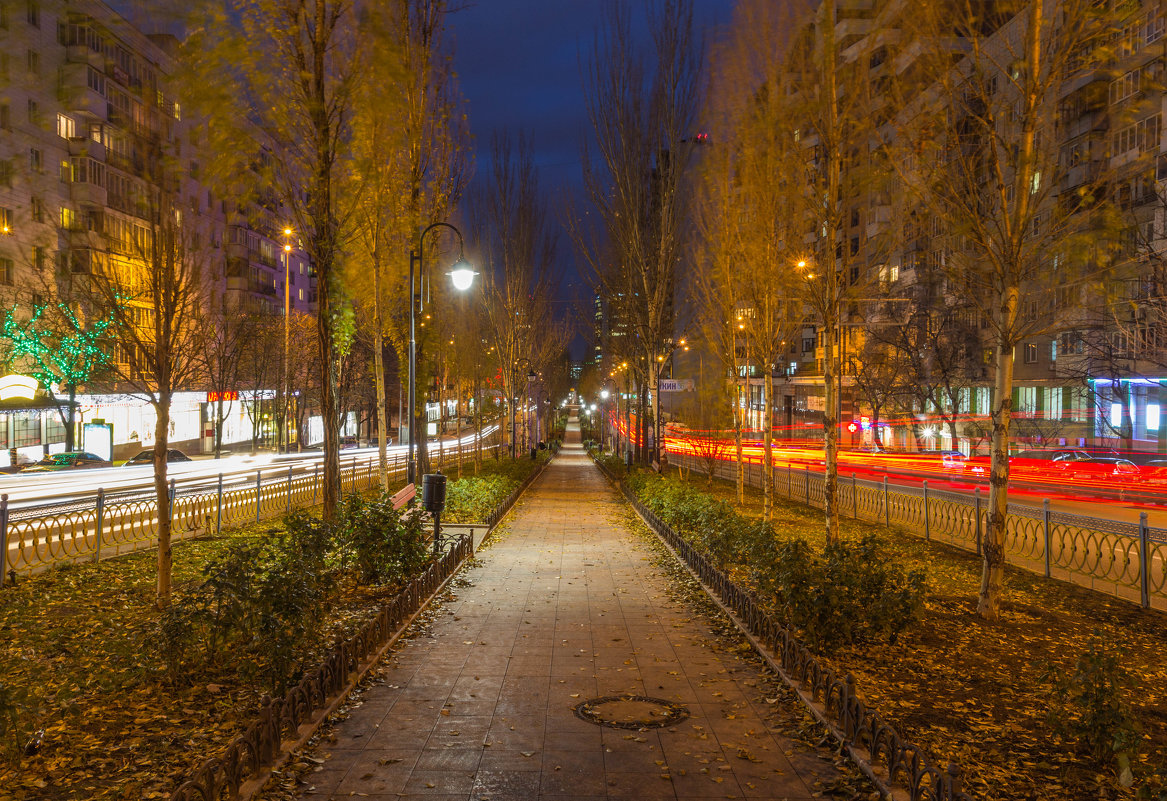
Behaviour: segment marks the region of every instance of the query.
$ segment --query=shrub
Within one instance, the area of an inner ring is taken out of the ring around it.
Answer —
[[[479,523],[485,520],[515,489],[522,481],[507,475],[493,474],[495,475],[471,476],[450,482],[446,488],[446,512],[443,518],[451,522],[470,523]]]
[[[1046,679],[1052,681],[1054,702],[1048,715],[1054,728],[1075,738],[1084,752],[1098,765],[1114,765],[1118,770],[1120,783],[1128,785],[1132,782],[1131,765],[1141,739],[1133,713],[1123,696],[1131,681],[1128,673],[1122,666],[1119,655],[1108,650],[1096,632],[1091,638],[1087,650],[1080,655],[1071,673],[1047,672]]]
[[[783,613],[789,624],[804,634],[811,648],[820,651],[841,645],[883,640],[892,642],[920,616],[925,596],[925,575],[916,569],[906,573],[884,553],[879,538],[868,535],[856,543],[841,542],[828,546],[822,555],[816,554],[804,540],[792,540],[779,543],[776,548],[755,553],[755,583],[763,597]]]
[[[267,541],[243,544],[204,567],[203,582],[191,591],[175,597],[159,623],[159,649],[173,676],[178,674],[194,658],[214,661],[229,650],[252,679],[280,692],[296,674],[309,646],[317,643],[335,579],[325,562],[332,539],[332,527],[300,511],[286,517],[284,530]]]
[[[428,559],[422,517],[418,515],[403,515],[394,509],[388,496],[369,501],[357,494],[351,494],[344,502],[339,511],[334,544],[334,556],[343,569],[353,569],[359,582],[363,584],[393,584],[419,572]]]

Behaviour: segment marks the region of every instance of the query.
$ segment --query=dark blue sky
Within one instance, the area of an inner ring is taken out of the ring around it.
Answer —
[[[563,195],[579,196],[582,191],[581,148],[591,132],[585,109],[581,67],[590,57],[597,32],[605,17],[607,0],[475,0],[449,18],[459,83],[468,103],[469,121],[477,154],[478,177],[488,176],[490,140],[495,131],[508,133],[513,139],[525,132],[532,138],[542,189],[553,205],[552,217],[561,219]],[[711,41],[716,27],[729,24],[733,0],[694,0],[695,25]],[[564,299],[583,296],[571,244],[564,234],[560,237],[558,262],[564,278],[561,295]],[[616,0],[634,5],[633,22],[636,35],[650,54],[651,44],[645,18],[645,0]],[[572,350],[581,358],[582,343],[577,341]]]

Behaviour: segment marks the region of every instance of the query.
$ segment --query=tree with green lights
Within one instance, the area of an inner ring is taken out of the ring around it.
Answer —
[[[74,434],[75,398],[78,386],[86,383],[109,363],[109,354],[100,347],[116,323],[112,313],[94,320],[86,320],[83,314],[63,303],[34,305],[30,319],[20,320],[16,304],[5,312],[0,338],[10,342],[13,357],[26,359],[29,365],[28,374],[39,381],[56,400],[52,387],[56,385],[67,392],[69,402],[57,405],[65,428],[65,451],[74,451]]]

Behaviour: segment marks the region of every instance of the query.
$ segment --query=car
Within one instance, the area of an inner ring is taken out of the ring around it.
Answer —
[[[1093,479],[1119,478],[1128,479],[1139,476],[1141,472],[1138,466],[1131,461],[1121,457],[1097,456],[1074,462],[1066,467],[1076,478]]]
[[[111,462],[89,452],[73,451],[47,455],[39,461],[23,469],[21,473],[46,472],[53,472],[74,469],[95,468],[112,466]]]
[[[154,463],[154,451],[151,449],[142,451],[126,461],[123,466],[140,466]],[[181,462],[190,462],[192,459],[177,449],[168,449],[166,462],[170,463]]]

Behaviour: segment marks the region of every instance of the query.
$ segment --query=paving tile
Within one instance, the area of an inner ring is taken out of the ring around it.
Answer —
[[[577,446],[568,445],[512,511],[503,534],[488,546],[420,636],[404,641],[388,655],[365,699],[335,730],[321,769],[307,776],[303,799],[335,798],[520,801],[640,799],[786,798],[797,801],[811,798],[814,778],[829,775],[830,765],[799,746],[768,734],[760,715],[769,710],[756,702],[757,669],[731,654],[717,654],[705,645],[715,639],[703,617],[671,598],[653,552],[623,526],[626,506]],[[576,718],[573,709],[582,701],[615,694],[647,695],[686,705],[692,718],[665,729],[633,730],[604,728]],[[738,758],[739,747],[756,759]]]

